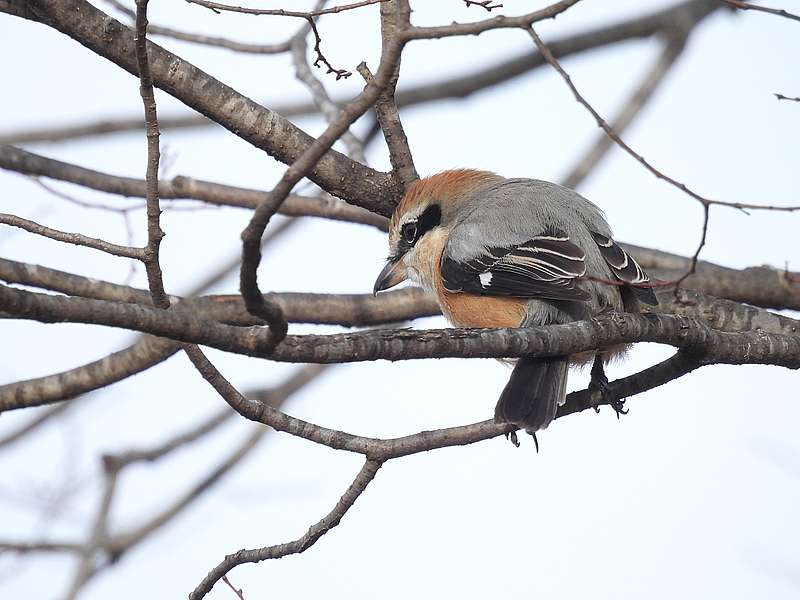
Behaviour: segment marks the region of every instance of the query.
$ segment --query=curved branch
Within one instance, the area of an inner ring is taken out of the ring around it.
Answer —
[[[565,404],[559,407],[556,418],[562,417],[607,404],[616,399],[622,399],[636,395],[667,383],[691,372],[703,365],[703,358],[701,354],[681,349],[671,357],[659,363],[630,376],[608,383],[608,391],[605,396],[593,388],[573,392],[567,395]]]
[[[324,535],[330,530],[337,526],[345,514],[353,505],[376,475],[383,463],[380,461],[368,459],[347,489],[331,511],[319,521],[310,527],[303,536],[291,542],[250,550],[241,550],[228,556],[207,575],[189,596],[190,600],[198,600],[204,597],[220,579],[236,566],[247,563],[255,563],[270,559],[278,558],[303,552],[312,546]]]

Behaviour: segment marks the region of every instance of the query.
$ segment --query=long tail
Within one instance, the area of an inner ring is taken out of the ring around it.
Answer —
[[[546,428],[555,417],[558,406],[564,402],[566,394],[566,386],[568,367],[568,357],[532,358],[524,357],[519,359],[497,403],[494,418],[496,422],[514,423],[530,432],[534,432]]]

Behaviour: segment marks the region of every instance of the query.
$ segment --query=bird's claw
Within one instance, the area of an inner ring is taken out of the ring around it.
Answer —
[[[609,398],[608,401],[610,405],[614,410],[619,421],[620,415],[628,415],[629,409],[625,408],[625,398],[617,399]]]
[[[511,441],[511,442],[514,446],[518,448],[520,445],[520,443],[517,436],[516,431],[512,431],[505,434],[506,439]]]

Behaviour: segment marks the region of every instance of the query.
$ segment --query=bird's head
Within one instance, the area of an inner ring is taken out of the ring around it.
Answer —
[[[499,176],[489,172],[463,169],[446,171],[414,182],[409,187],[390,220],[389,231],[389,256],[386,264],[376,280],[373,290],[375,294],[395,286],[409,278],[428,289],[433,289],[433,280],[449,230],[456,220],[463,201],[480,188],[500,180]]]

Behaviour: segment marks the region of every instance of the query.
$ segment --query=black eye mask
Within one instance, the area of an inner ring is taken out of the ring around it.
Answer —
[[[400,231],[401,235],[399,246],[401,254],[409,250],[426,233],[441,223],[441,207],[437,204],[430,204],[417,219],[409,221],[403,224]]]

